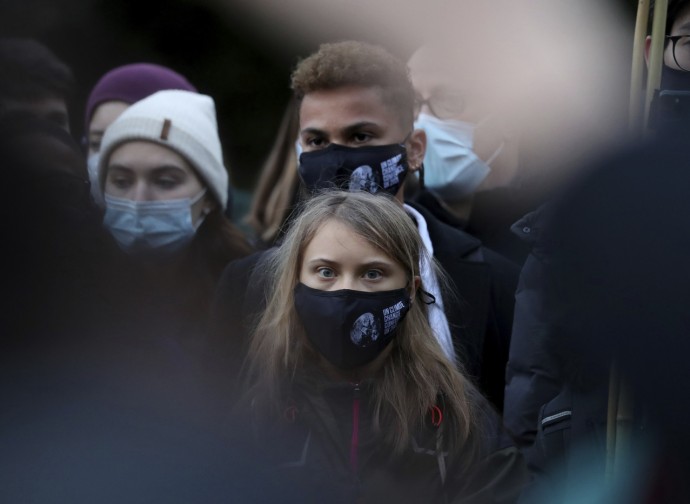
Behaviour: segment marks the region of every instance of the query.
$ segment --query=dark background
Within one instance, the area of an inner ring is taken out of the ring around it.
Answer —
[[[347,27],[338,26],[335,19],[310,20],[309,13],[305,13],[305,22],[333,23],[334,29],[322,26],[320,33],[329,33],[328,40],[300,39],[281,26],[261,24],[259,17],[243,8],[241,0],[140,0],[0,0],[0,36],[33,36],[48,46],[73,69],[77,82],[76,92],[70,103],[72,130],[76,139],[83,135],[83,110],[87,95],[99,77],[115,66],[142,60],[167,65],[185,75],[200,91],[213,97],[216,102],[220,130],[233,186],[246,194],[252,192],[261,165],[267,155],[289,95],[289,74],[296,61],[316,48],[321,41],[336,40],[348,37]],[[608,0],[623,7],[629,18],[631,41],[637,0]],[[369,41],[379,42],[373,32]]]

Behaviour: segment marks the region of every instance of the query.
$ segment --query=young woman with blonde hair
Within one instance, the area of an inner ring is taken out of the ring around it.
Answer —
[[[257,441],[272,461],[303,483],[314,497],[350,501],[354,499],[427,502],[469,498],[473,502],[513,502],[520,490],[525,472],[517,451],[500,435],[496,416],[470,382],[444,354],[428,323],[425,303],[432,303],[434,297],[424,292],[419,273],[420,255],[427,255],[411,219],[393,199],[363,192],[335,192],[313,197],[294,222],[267,268],[273,273],[271,295],[251,341],[245,373],[244,397],[239,410],[255,429]]]

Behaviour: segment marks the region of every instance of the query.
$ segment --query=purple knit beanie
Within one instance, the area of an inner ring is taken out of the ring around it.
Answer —
[[[165,90],[181,90],[197,92],[196,88],[182,75],[164,66],[148,63],[137,63],[121,66],[111,70],[101,77],[91,92],[87,101],[85,117],[85,132],[88,132],[90,121],[95,110],[101,103],[109,101],[120,101],[132,104],[158,91]]]

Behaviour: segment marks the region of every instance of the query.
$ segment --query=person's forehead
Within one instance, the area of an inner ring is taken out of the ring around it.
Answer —
[[[123,143],[115,148],[112,152],[109,158],[109,164],[118,163],[134,166],[145,166],[149,165],[153,166],[161,163],[178,166],[188,172],[193,173],[190,163],[179,153],[165,146],[152,142],[136,140]]]
[[[302,100],[299,111],[300,128],[318,128],[343,127],[349,124],[370,122],[385,126],[391,126],[399,121],[399,115],[392,103],[384,98],[384,90],[377,86],[346,86],[338,88],[319,90],[307,93]]]
[[[122,101],[108,101],[100,104],[95,108],[89,126],[89,131],[97,131],[101,133],[121,115],[130,105]]]
[[[432,90],[436,88],[443,88],[460,90],[465,89],[472,89],[483,86],[476,70],[476,60],[468,50],[463,50],[437,45],[422,46],[409,58],[408,65],[412,82],[416,91],[425,90]]]
[[[339,103],[344,106],[358,108],[365,108],[372,105],[383,106],[385,105],[383,90],[377,86],[368,86],[349,85],[333,88],[315,90],[306,94],[301,102],[300,111],[304,111],[307,107],[310,112],[317,111],[329,112]]]
[[[350,256],[354,259],[361,259],[361,254],[365,251],[371,256],[376,256],[381,260],[393,260],[384,251],[380,249],[359,233],[350,225],[337,218],[330,218],[319,226],[312,238],[305,246],[304,260],[308,260],[312,256],[335,252]]]

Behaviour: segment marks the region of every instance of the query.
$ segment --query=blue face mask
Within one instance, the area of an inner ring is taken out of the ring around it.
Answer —
[[[203,215],[196,225],[193,224],[191,207],[205,195],[205,189],[193,198],[157,201],[134,201],[105,195],[106,210],[104,218],[104,224],[122,249],[127,253],[134,254],[150,252],[175,253],[187,246],[192,240],[203,219]]]
[[[415,123],[416,128],[424,129],[427,136],[427,146],[424,161],[424,183],[426,187],[434,191],[443,199],[450,202],[458,201],[475,191],[490,172],[490,166],[503,149],[503,142],[486,162],[481,160],[473,150],[474,142],[474,131],[479,125],[456,120],[442,120],[430,115],[421,113]]]

